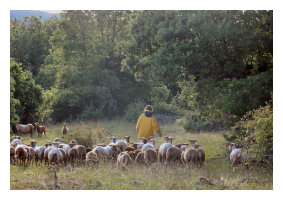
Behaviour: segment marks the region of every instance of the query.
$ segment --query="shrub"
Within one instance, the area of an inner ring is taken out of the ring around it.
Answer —
[[[184,115],[184,110],[181,109],[175,105],[171,104],[168,104],[164,102],[157,102],[159,103],[155,103],[153,106],[154,113],[162,114],[173,115]]]
[[[128,108],[127,109],[125,114],[125,118],[129,121],[137,121],[138,118],[143,111],[146,105],[147,104],[145,104],[141,102],[137,102],[129,104]]]
[[[101,128],[100,127],[99,122],[97,125],[95,129],[92,129],[87,126],[83,123],[79,126],[74,127],[70,133],[63,139],[67,142],[66,143],[72,140],[76,140],[78,144],[84,145],[87,148],[93,148],[93,146],[99,143],[106,143],[107,141],[107,134],[105,130]]]
[[[202,131],[210,131],[214,129],[213,124],[211,121],[204,119],[202,119],[201,115],[196,112],[192,111],[187,111],[184,117],[178,120],[177,119],[177,124],[183,126],[183,128],[187,131],[199,132]]]
[[[273,151],[273,109],[272,102],[266,104],[266,106],[257,108],[257,109],[247,112],[241,119],[233,128],[231,132],[224,134],[225,139],[230,142],[232,141],[237,143],[247,152],[248,156],[248,161],[255,161],[259,162],[266,161],[272,161]],[[267,162],[270,164],[273,162]]]

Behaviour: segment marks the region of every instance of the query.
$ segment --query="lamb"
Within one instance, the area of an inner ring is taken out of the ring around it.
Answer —
[[[159,149],[159,153],[158,151],[160,162],[163,163],[165,161],[166,157],[166,153],[167,149],[173,146],[172,143],[173,138],[168,139],[170,138],[167,136],[164,137],[164,138],[166,141],[166,143],[161,144],[160,148]]]
[[[143,145],[147,143],[147,139],[145,138],[141,138],[141,142],[139,144],[138,142],[137,149],[142,149]]]
[[[32,137],[33,131],[34,128],[32,124],[22,125],[24,124],[19,124],[18,121],[15,121],[14,123],[16,127],[17,131],[21,137],[22,133],[30,133],[31,138]]]
[[[51,150],[48,154],[48,157],[49,165],[55,164],[56,165],[61,162],[63,162],[63,156],[61,152],[58,147],[60,145],[57,143],[52,143],[54,144],[54,148],[52,149]]]
[[[197,159],[196,164],[199,164],[200,169],[202,169],[204,161],[205,161],[205,153],[203,149],[199,147],[201,146],[196,144],[192,146],[196,149],[197,156]]]
[[[155,147],[155,139],[150,139],[148,143],[144,144],[141,150],[144,151],[149,148],[150,148],[154,149]]]
[[[18,165],[18,160],[20,160],[20,164],[23,164],[24,167],[26,167],[26,162],[28,158],[28,154],[27,150],[22,147],[18,147],[15,152],[15,156],[16,162]]]
[[[67,126],[66,127],[66,123],[63,123],[62,132],[61,130],[62,134],[63,139],[69,132],[69,130]]]
[[[128,146],[130,138],[130,136],[125,136],[124,139],[126,140],[119,140],[115,143],[121,145],[122,147],[122,149],[120,150],[122,150],[126,147]]]
[[[229,146],[230,151],[231,149],[230,158],[230,162],[232,163],[233,171],[235,171],[236,166],[240,165],[240,164],[244,163],[244,162],[246,158],[245,154],[242,153],[240,148],[236,148],[236,144],[234,143],[230,143]]]
[[[175,147],[169,147],[166,152],[166,162],[165,162],[166,164],[172,162],[181,162],[181,156],[182,152],[181,148]]]
[[[128,165],[132,164],[132,160],[130,156],[127,152],[122,152],[118,155],[117,160],[117,166],[118,168],[122,167],[124,170]]]
[[[157,154],[156,150],[152,149],[153,148],[149,148],[145,150],[144,153],[144,160],[146,164],[151,164],[156,162],[157,160]]]
[[[191,148],[187,148],[181,155],[182,155],[182,158],[181,159],[184,165],[189,165],[189,169],[190,168],[195,165],[195,164],[197,160],[197,153],[195,149]]]
[[[144,156],[144,152],[139,152],[136,157],[135,160],[136,163],[140,164],[144,164],[145,163]]]
[[[92,151],[88,152],[86,155],[86,159],[85,161],[88,166],[97,164],[99,162],[98,157],[96,153]]]
[[[73,168],[74,166],[74,162],[78,159],[79,153],[77,149],[77,148],[72,147],[76,145],[73,143],[71,143],[69,144],[71,148],[69,149],[67,155],[68,155],[68,159],[71,161]]]
[[[41,136],[43,132],[46,138],[46,133],[45,126],[39,126],[39,123],[37,122],[36,121],[35,126],[38,134],[38,138],[41,137]]]

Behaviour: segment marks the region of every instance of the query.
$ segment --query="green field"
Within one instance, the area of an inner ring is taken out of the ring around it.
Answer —
[[[128,189],[139,190],[143,189],[150,190],[180,190],[203,189],[214,189],[273,190],[273,178],[272,171],[266,171],[263,169],[253,169],[249,171],[242,167],[233,172],[229,160],[225,140],[220,132],[214,133],[202,133],[196,134],[185,132],[183,128],[173,124],[160,127],[164,135],[175,136],[174,144],[181,143],[188,143],[188,139],[197,139],[204,150],[206,154],[205,168],[201,171],[198,169],[189,170],[177,165],[170,165],[166,166],[159,163],[148,166],[138,165],[134,164],[125,170],[118,169],[115,162],[100,162],[98,166],[93,168],[89,168],[82,166],[75,166],[73,169],[68,163],[67,167],[60,167],[57,173],[57,184],[55,184],[54,171],[46,166],[36,166],[33,164],[25,168],[21,166],[10,165],[10,190],[17,190],[33,189],[38,190],[56,189],[69,190],[75,189],[88,190],[99,190],[110,189],[119,190]],[[97,130],[99,126],[105,136],[113,135],[119,138],[126,135],[131,135],[130,141],[134,142],[138,141],[137,135],[135,131],[135,123],[131,123],[121,120],[110,121],[75,123],[68,125],[70,132],[75,131],[80,131],[80,134],[86,134],[87,132]],[[37,139],[35,133],[32,139],[36,139],[39,145],[43,144],[47,141],[51,141],[60,136],[60,132],[62,124],[47,126],[47,136]],[[157,148],[165,141],[161,138],[157,137]],[[24,144],[30,142],[30,137],[25,135],[23,140]]]

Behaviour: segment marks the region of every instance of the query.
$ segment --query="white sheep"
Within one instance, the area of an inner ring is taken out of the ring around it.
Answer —
[[[34,148],[35,154],[35,158],[36,166],[39,159],[41,163],[44,156],[44,152],[47,147],[48,143],[43,146],[35,146]]]
[[[159,153],[160,162],[164,162],[166,158],[166,153],[167,149],[173,146],[172,143],[173,138],[168,139],[170,138],[167,136],[166,136],[163,138],[167,141],[165,143],[161,144],[161,146],[159,148],[158,155]]]
[[[143,145],[147,143],[147,139],[145,138],[141,138],[141,142],[139,144],[138,142],[137,149],[142,149]]]
[[[47,147],[44,151],[44,156],[43,157],[45,161],[45,164],[49,163],[48,162],[48,155],[50,151],[55,147],[50,145],[52,144],[50,143],[51,142],[47,143]]]
[[[116,143],[116,144],[121,145],[123,151],[124,149],[124,148],[128,146],[130,138],[130,136],[125,136],[124,139],[126,140],[118,140]]]
[[[150,148],[154,149],[155,147],[155,139],[150,139],[148,143],[144,144],[141,150],[144,151],[149,148]]]
[[[13,136],[13,141],[9,144],[12,145],[16,143],[21,144],[22,144],[21,139],[21,137],[19,136]]]
[[[111,158],[112,154],[112,150],[114,146],[110,145],[104,146],[106,147],[100,146],[97,145],[92,151],[96,153],[99,158]]]
[[[58,147],[60,145],[57,143],[52,143],[54,144],[54,148],[50,150],[50,152],[48,154],[48,158],[49,164],[58,164],[59,162],[63,162],[63,156],[61,152]]]
[[[230,160],[232,164],[233,170],[234,171],[235,171],[235,167],[239,165],[240,164],[244,163],[245,159],[246,159],[246,155],[243,153],[242,153],[240,148],[236,148],[236,144],[235,143],[231,143],[229,144],[229,148],[231,151],[230,156]]]

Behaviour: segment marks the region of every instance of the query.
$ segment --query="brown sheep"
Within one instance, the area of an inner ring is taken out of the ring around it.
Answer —
[[[39,126],[39,123],[37,122],[36,121],[35,126],[38,134],[38,138],[42,136],[42,134],[43,132],[46,138],[46,131],[45,126]]]
[[[189,169],[190,168],[196,164],[197,158],[197,153],[195,149],[191,149],[187,148],[184,152],[183,157],[183,164],[185,165],[189,165]]]
[[[132,151],[135,151],[135,148],[131,146],[126,146],[128,147],[125,147],[123,151],[125,152],[126,151],[130,151],[128,152]]]
[[[15,148],[12,146],[10,146],[10,161],[13,161],[15,164],[15,156],[14,158],[15,154]]]
[[[144,156],[144,152],[139,152],[136,157],[135,160],[136,163],[140,164],[144,164],[145,163]]]
[[[125,152],[122,152],[118,155],[117,160],[117,166],[118,168],[121,167],[124,169],[129,165],[132,164],[132,160],[129,154]]]
[[[35,157],[35,152],[33,148],[34,147],[30,147],[29,145],[28,149],[27,153],[28,151],[28,163],[31,163],[32,161]]]
[[[28,154],[26,150],[22,147],[18,147],[16,150],[15,154],[15,158],[18,165],[18,160],[20,160],[20,164],[23,164],[25,168],[26,164],[26,162],[28,158]]]
[[[66,167],[67,164],[67,155],[66,151],[62,148],[59,148],[60,151],[63,157],[63,162]]]
[[[68,150],[68,154],[67,154],[69,159],[72,164],[73,168],[74,166],[74,162],[77,161],[78,157],[79,157],[79,153],[77,149],[72,146],[76,145],[73,143],[71,143],[69,144],[71,148]]]
[[[196,163],[199,165],[200,169],[202,169],[205,159],[205,153],[203,149],[199,148],[201,146],[196,144],[193,146],[196,150],[197,154],[197,159]]]
[[[62,136],[63,138],[69,133],[69,129],[67,128],[66,123],[63,123],[62,131],[60,132],[62,132]]]
[[[86,158],[85,162],[88,166],[97,164],[99,161],[98,157],[96,153],[92,151],[91,151],[86,154]]]
[[[32,137],[33,131],[34,128],[32,124],[22,125],[24,124],[19,124],[18,121],[15,121],[14,123],[16,127],[17,131],[21,137],[22,133],[30,133],[31,138]]]
[[[182,150],[180,148],[176,147],[172,147],[168,148],[168,149],[166,153],[166,162],[165,162],[166,164],[172,162],[181,162],[181,158]]]
[[[156,162],[157,160],[157,154],[156,150],[152,149],[153,148],[149,148],[145,150],[144,153],[144,160],[146,164],[151,164]]]
[[[82,145],[77,145],[74,147],[78,150],[79,156],[78,154],[78,158],[82,163],[84,159],[85,159],[86,155],[86,148]]]

